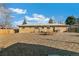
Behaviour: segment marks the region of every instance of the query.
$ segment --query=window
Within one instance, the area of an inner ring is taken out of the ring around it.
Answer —
[[[47,27],[47,29],[50,29],[50,27]]]
[[[25,29],[25,27],[22,27],[22,29]]]
[[[35,29],[38,29],[38,27],[35,27]]]

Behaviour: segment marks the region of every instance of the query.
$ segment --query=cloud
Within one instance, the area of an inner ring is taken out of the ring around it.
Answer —
[[[50,18],[43,16],[45,15],[38,14],[34,13],[36,14],[32,14],[32,17],[29,16],[25,16],[25,18],[26,18],[28,22],[33,23],[47,23],[49,19]]]
[[[19,14],[23,14],[27,13],[27,12],[26,8],[24,11],[24,9],[16,8],[9,8],[10,11],[11,9],[11,11],[16,13]]]
[[[25,17],[28,24],[37,24],[41,23],[44,24],[49,22],[47,21],[51,18],[47,17],[43,16],[45,15],[37,14],[32,14],[32,16],[28,16],[26,15]],[[21,25],[23,22],[23,18],[22,20],[16,21],[15,20],[13,24],[16,26],[17,25]]]
[[[24,17],[28,20],[43,20],[43,21],[47,19],[48,17],[43,16],[45,15],[39,14],[34,13],[33,15],[32,13],[32,17],[28,16],[26,16]]]
[[[18,28],[18,25],[21,25],[23,21],[24,20],[20,20],[18,21],[14,21],[12,25],[13,25],[14,28]]]
[[[23,21],[24,20],[20,20],[18,21],[14,21],[14,23],[12,24],[17,25],[21,25]]]
[[[33,15],[32,13],[32,17],[28,16],[26,16],[24,17],[28,20],[45,20],[47,18],[43,15],[34,13]]]
[[[55,16],[50,17],[54,20],[55,20]]]
[[[36,13],[32,15],[34,18],[41,20],[45,19],[45,16],[40,14],[36,14]]]

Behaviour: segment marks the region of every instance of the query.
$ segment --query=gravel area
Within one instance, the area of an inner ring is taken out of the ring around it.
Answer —
[[[79,33],[69,33],[65,32],[67,33],[55,33],[51,35],[46,35],[32,34],[21,33],[6,35],[1,35],[0,38],[0,48],[6,48],[11,45],[17,43],[23,43],[32,44],[36,44],[50,47],[55,48],[66,50],[75,52],[79,53]]]

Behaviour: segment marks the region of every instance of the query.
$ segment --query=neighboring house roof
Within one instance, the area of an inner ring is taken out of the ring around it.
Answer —
[[[0,24],[0,29],[12,29],[12,27],[1,25]]]

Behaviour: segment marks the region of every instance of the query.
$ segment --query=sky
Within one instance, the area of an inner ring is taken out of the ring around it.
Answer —
[[[26,19],[28,24],[43,23],[47,23],[50,18],[52,18],[55,22],[59,23],[63,23],[66,19],[68,16],[72,16],[79,17],[79,4],[77,3],[8,3],[10,4],[6,4],[7,8],[13,12],[11,15],[13,16],[13,17],[12,21],[14,25],[18,25],[22,24],[24,17]]]

